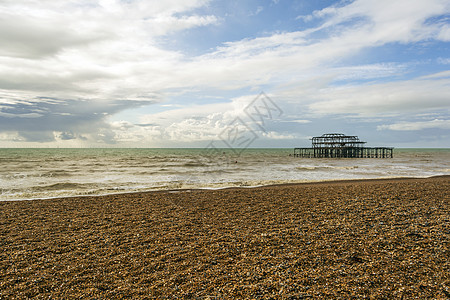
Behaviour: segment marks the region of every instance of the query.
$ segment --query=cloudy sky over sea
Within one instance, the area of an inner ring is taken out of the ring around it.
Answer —
[[[309,146],[309,137],[329,132],[341,132],[359,136],[371,146],[420,147],[450,147],[450,0],[357,0],[353,1],[261,0],[97,0],[56,1],[52,0],[0,0],[0,147],[202,147],[212,140],[223,140],[227,135],[223,132],[239,120],[241,126],[255,137],[250,147],[282,147]],[[275,109],[266,111],[253,100],[261,93]],[[252,105],[259,107],[264,120],[254,120],[246,113]]]

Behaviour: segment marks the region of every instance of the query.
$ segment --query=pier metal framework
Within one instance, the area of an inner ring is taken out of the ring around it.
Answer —
[[[325,134],[321,136],[312,138],[312,148],[294,148],[294,156],[297,157],[320,158],[393,158],[393,147],[364,147],[365,142],[360,140],[357,136],[350,136],[338,133],[331,133],[329,134]]]

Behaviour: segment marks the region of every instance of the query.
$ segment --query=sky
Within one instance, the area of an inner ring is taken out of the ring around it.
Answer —
[[[417,147],[450,147],[450,0],[356,0],[352,1],[304,0],[72,0],[0,0],[0,147],[207,147],[213,142],[215,147],[309,147],[311,137],[329,133],[342,133],[358,136],[370,146]]]

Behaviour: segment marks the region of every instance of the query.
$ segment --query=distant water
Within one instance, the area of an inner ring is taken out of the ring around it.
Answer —
[[[425,177],[450,174],[450,149],[395,149],[393,159],[320,159],[291,157],[293,149],[249,149],[236,153],[229,149],[220,149],[208,154],[202,149],[0,149],[0,200],[29,199],[83,195],[93,195],[128,192],[188,188],[218,188],[238,186],[253,186],[282,183],[345,179],[405,177]]]

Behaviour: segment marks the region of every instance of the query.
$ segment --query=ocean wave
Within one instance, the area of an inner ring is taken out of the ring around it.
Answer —
[[[299,166],[301,167],[296,167],[297,170],[306,171],[311,171],[328,170],[332,169],[333,170],[350,170],[357,169],[360,167],[356,166]]]
[[[89,183],[88,184],[67,182],[58,182],[60,183],[56,183],[48,185],[40,185],[32,187],[31,186],[31,190],[36,191],[45,191],[64,190],[78,190],[90,188],[95,188],[96,186],[95,184]]]
[[[181,165],[184,167],[205,167],[209,165],[199,162],[188,162]]]
[[[356,166],[342,166],[338,167],[335,167],[335,169],[342,170],[350,170],[357,169],[360,167]]]
[[[52,171],[47,172],[40,174],[39,173],[39,177],[69,177],[73,176],[73,174],[72,172],[68,172],[64,170],[54,170]]]
[[[201,174],[233,174],[234,172],[233,170],[223,169],[206,169],[202,171],[201,170]]]
[[[448,166],[450,151],[430,152],[431,158],[427,156],[415,157],[417,151],[412,153],[405,151],[393,159],[384,160],[376,159],[335,160],[331,159],[299,159],[280,155],[278,150],[250,150],[232,159],[228,156],[218,159],[210,159],[198,154],[200,150],[167,149],[149,150],[124,149],[101,151],[96,149],[78,150],[50,150],[28,149],[14,152],[9,155],[7,151],[2,154],[2,164],[4,168],[0,172],[0,199],[34,199],[38,198],[109,194],[119,192],[128,192],[188,188],[207,188],[248,187],[272,184],[365,178],[396,177],[416,177],[448,174],[450,170]],[[56,161],[52,160],[53,156],[60,159]]]
[[[314,166],[309,167],[303,166],[305,167],[296,167],[297,170],[308,171],[313,171],[318,170],[322,167],[312,167]]]

